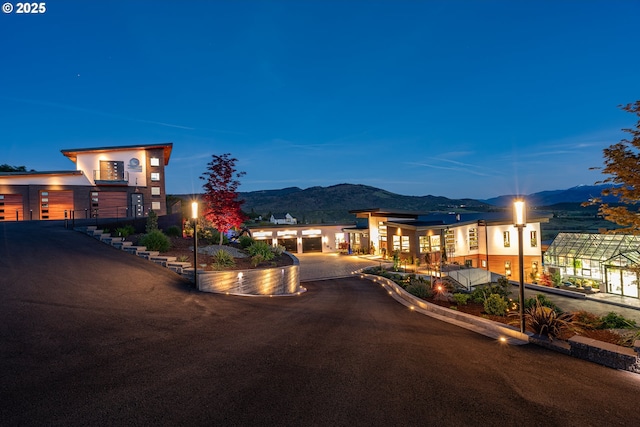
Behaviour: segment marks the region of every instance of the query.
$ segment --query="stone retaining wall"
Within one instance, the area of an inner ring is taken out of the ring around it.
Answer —
[[[636,350],[576,335],[568,340],[571,350],[571,355],[578,358],[600,364],[608,367],[640,373],[640,365],[636,346]]]
[[[293,255],[285,253],[293,259],[294,264],[290,266],[244,270],[218,271],[198,271],[198,290],[205,292],[222,293],[246,295],[294,295],[305,291],[300,287],[299,260]],[[189,275],[193,276],[193,269],[190,269]]]

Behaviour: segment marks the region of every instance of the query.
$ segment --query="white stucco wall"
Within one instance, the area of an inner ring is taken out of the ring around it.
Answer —
[[[91,185],[92,183],[86,175],[47,174],[35,174],[33,175],[27,175],[23,176],[17,175],[9,177],[5,176],[0,176],[0,185],[45,185],[49,186],[62,185],[78,185],[82,186]]]
[[[93,171],[100,169],[100,160],[113,161],[123,161],[125,170],[129,175],[128,185],[145,187],[147,186],[146,171],[147,160],[146,157],[146,151],[141,149],[137,150],[133,149],[132,150],[112,151],[100,153],[90,152],[85,153],[81,152],[77,153],[76,170],[82,170],[90,181],[92,185],[95,184],[93,180]],[[140,171],[135,171],[130,168],[130,161],[133,159],[138,159],[140,167]]]
[[[505,225],[490,225],[487,230],[488,236],[489,253],[493,255],[512,255],[518,253],[518,229],[512,225],[509,224]],[[523,251],[525,256],[541,256],[540,223],[534,223],[532,224],[527,224],[523,231]],[[505,248],[503,233],[508,230],[510,237],[510,246]],[[531,231],[536,231],[537,239],[537,246],[531,247]]]

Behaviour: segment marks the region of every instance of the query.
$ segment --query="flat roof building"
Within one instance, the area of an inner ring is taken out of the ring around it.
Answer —
[[[165,168],[168,164],[172,149],[172,143],[152,144],[70,149],[61,150],[62,154],[76,164],[76,169],[68,171],[16,172],[0,172],[0,221],[44,220],[53,219],[100,217],[105,218],[144,217],[151,209],[162,214],[166,213]]]

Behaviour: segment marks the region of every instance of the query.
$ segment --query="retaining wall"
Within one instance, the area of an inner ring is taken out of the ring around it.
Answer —
[[[285,253],[293,259],[293,265],[279,267],[243,270],[221,271],[198,271],[198,290],[206,292],[248,295],[292,295],[300,293],[305,290],[300,287],[299,260],[293,255]],[[189,273],[193,276],[193,268]]]

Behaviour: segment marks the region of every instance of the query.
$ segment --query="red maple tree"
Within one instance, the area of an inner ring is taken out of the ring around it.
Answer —
[[[221,155],[212,155],[212,159],[207,165],[207,171],[200,178],[206,181],[203,186],[204,192],[203,198],[205,203],[204,215],[220,233],[220,245],[223,241],[223,235],[231,229],[240,227],[243,222],[246,218],[241,209],[243,201],[237,199],[238,195],[236,190],[240,184],[238,179],[246,173],[244,172],[238,172],[235,167],[237,160],[236,158],[232,158],[230,153],[226,153]]]

